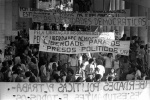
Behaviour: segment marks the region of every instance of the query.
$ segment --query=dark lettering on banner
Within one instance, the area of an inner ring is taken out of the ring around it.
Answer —
[[[122,92],[118,93],[108,93],[104,94],[103,98],[105,99],[103,100],[133,100],[138,99],[141,94],[141,92],[132,92],[128,91],[130,92],[120,93]]]
[[[107,46],[105,45],[110,46],[120,46],[120,41],[116,41],[115,39],[115,41],[102,39],[91,39],[93,40],[89,40],[89,45],[100,45]]]
[[[129,54],[129,50],[119,50],[119,54]]]
[[[64,53],[62,52],[72,53],[76,53],[76,47],[57,47],[51,46],[47,46],[47,51],[57,52],[61,52]]]
[[[95,92],[99,92],[100,90],[100,83],[96,82],[98,83],[85,83],[87,84],[81,83],[60,83],[60,86],[58,87],[58,91],[62,93],[63,93],[66,92],[64,93],[69,92],[67,93],[72,92],[91,92],[91,93]]]
[[[26,83],[22,83],[24,84],[18,83],[16,89],[17,87],[17,92],[43,92],[43,88],[44,84],[38,84],[34,83],[36,84]]]
[[[114,82],[105,82],[105,86],[104,84],[103,89],[105,91],[115,91],[130,90],[140,90],[141,88],[141,90],[146,88],[147,86],[147,81],[140,80],[138,81],[128,81]]]
[[[80,36],[78,38],[79,41],[91,41],[95,38],[97,38],[97,36],[93,37]]]
[[[76,24],[81,25],[91,25],[92,23],[92,19],[90,18],[83,17],[85,18],[79,17],[81,18],[77,17],[75,21]]]
[[[32,12],[23,12],[23,17],[28,17],[32,16]]]
[[[16,100],[58,100],[59,98],[58,99],[58,94],[40,94],[42,95],[38,94],[40,95],[36,94],[30,94],[29,96],[25,95],[20,95],[18,94],[16,98]],[[67,94],[64,94],[65,98],[67,98],[67,95],[66,97]]]
[[[53,38],[51,39],[55,41],[59,41],[72,40],[76,40],[76,36],[51,36]]]
[[[69,47],[77,47],[84,46],[83,42],[77,41],[63,41],[61,42],[57,41],[53,41],[49,40],[48,43],[45,43],[51,46],[55,46],[64,47],[62,46]]]

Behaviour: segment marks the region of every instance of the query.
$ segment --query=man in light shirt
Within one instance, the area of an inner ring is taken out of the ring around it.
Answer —
[[[135,69],[136,72],[135,75],[135,80],[140,80],[141,78],[141,72],[136,66]]]
[[[96,67],[98,70],[99,71],[95,74],[100,74],[101,76],[102,79],[105,72],[105,66],[104,68],[103,63],[101,59],[96,59],[97,67]]]
[[[105,61],[105,71],[106,77],[108,75],[112,67],[112,63],[113,59],[112,57],[112,53],[108,53],[108,55],[104,57]]]
[[[70,55],[68,62],[69,67],[74,71],[74,74],[76,74],[78,65],[78,60],[75,54],[71,54],[73,55]]]

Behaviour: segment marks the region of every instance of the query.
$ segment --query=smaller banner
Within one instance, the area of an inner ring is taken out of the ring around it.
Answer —
[[[102,39],[109,40],[107,39],[111,40],[115,40],[115,37],[114,32],[101,32],[103,33],[97,32],[90,32],[74,31],[58,31],[42,30],[29,30],[29,34],[30,44],[40,44],[40,41],[41,37],[45,40],[50,41],[48,40],[59,41],[71,40],[78,41],[87,41],[95,39],[93,38],[98,38],[98,37]]]

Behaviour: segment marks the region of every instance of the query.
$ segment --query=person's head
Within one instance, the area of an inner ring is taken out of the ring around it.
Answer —
[[[37,62],[36,58],[32,57],[31,59],[31,63],[32,61],[35,65]]]
[[[111,72],[112,73],[116,72],[115,71],[112,67]]]
[[[66,78],[66,82],[72,82],[73,81],[72,76],[67,76]]]
[[[74,71],[73,70],[69,68],[67,74],[69,76],[70,76],[74,75]]]
[[[12,66],[13,64],[12,60],[9,60],[8,63],[9,66]]]
[[[54,63],[52,64],[52,68],[55,72],[57,70],[57,66],[56,63]]]
[[[93,82],[93,79],[92,79],[88,77],[86,80],[86,82]]]
[[[77,82],[83,82],[83,78],[82,77],[78,77],[76,81]]]
[[[113,81],[113,77],[108,77],[108,81]]]
[[[2,54],[2,50],[0,48],[0,54]]]
[[[36,82],[36,78],[33,76],[32,76],[29,78],[29,82]]]
[[[112,53],[108,53],[107,57],[108,56],[110,59],[112,57]]]
[[[119,56],[117,54],[115,57],[115,60],[118,60]]]
[[[7,62],[5,60],[3,63],[2,61],[2,66],[5,67],[7,66]]]
[[[25,74],[26,77],[31,77],[32,75],[33,74],[29,71],[25,72]]]
[[[56,82],[63,82],[63,81],[62,77],[59,76],[56,78]]]
[[[97,58],[96,60],[96,64],[99,65],[103,65],[103,62],[101,58]]]
[[[95,59],[91,58],[89,60],[89,64],[93,64],[94,60]]]
[[[142,45],[141,44],[140,49],[144,49],[144,46]]]
[[[96,80],[96,82],[100,82],[102,77],[100,74],[96,74],[95,78]]]
[[[126,38],[126,34],[123,34],[123,37]]]
[[[60,74],[60,76],[64,77],[62,76],[67,76],[67,73],[65,71],[61,71]]]
[[[65,62],[63,66],[66,68],[64,69],[68,68],[68,64],[66,63]]]

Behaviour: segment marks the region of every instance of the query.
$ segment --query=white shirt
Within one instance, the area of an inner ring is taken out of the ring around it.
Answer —
[[[132,74],[127,74],[126,79],[127,80],[133,80],[134,79],[134,75]]]
[[[52,67],[53,63],[56,63],[56,67],[58,67],[58,64],[55,62],[51,62],[50,64],[49,62],[48,69],[51,70],[52,70]]]
[[[141,78],[141,74],[140,70],[137,70],[135,75],[135,79],[139,78],[137,77]]]
[[[95,67],[94,65],[88,64],[85,69],[85,71],[88,73],[86,74],[90,74],[94,73]]]
[[[119,59],[118,61],[114,61],[114,68],[115,70],[119,68]]]
[[[104,57],[105,61],[105,68],[112,68],[112,58],[106,57],[107,56]]]
[[[79,59],[70,57],[68,61],[69,62],[71,66],[78,66],[78,60]]]
[[[105,69],[103,65],[97,65],[97,67],[99,70],[99,74],[103,76],[104,72],[105,74]]]

